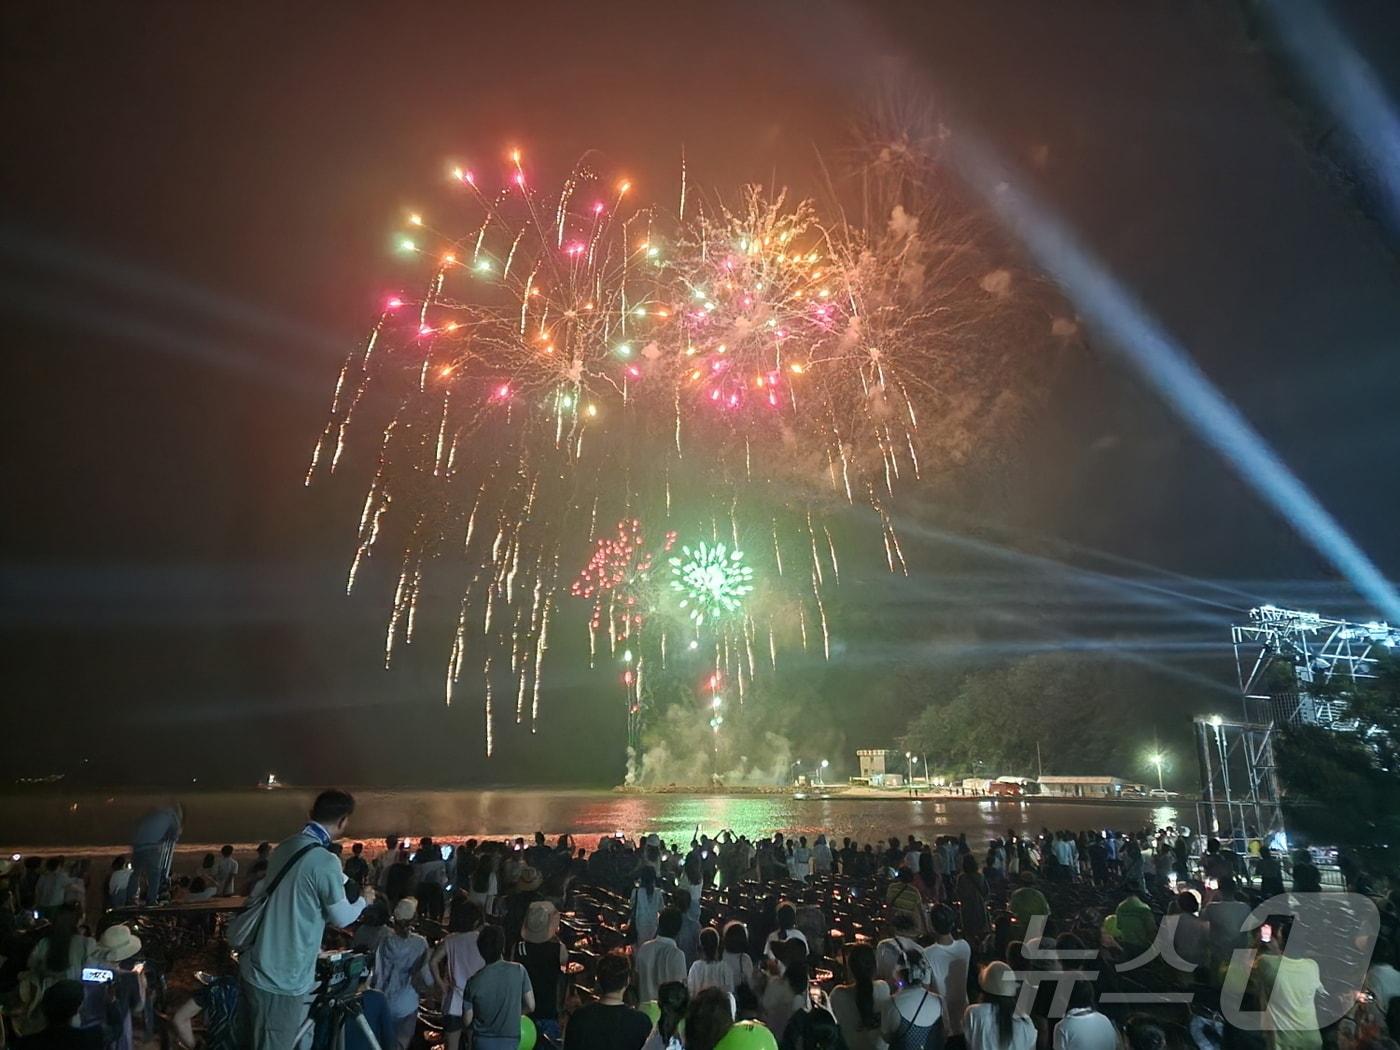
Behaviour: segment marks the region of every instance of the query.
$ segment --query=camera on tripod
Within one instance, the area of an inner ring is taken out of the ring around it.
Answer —
[[[359,993],[370,962],[368,954],[362,951],[344,949],[319,952],[316,963],[315,974],[317,983],[316,996],[318,1000],[339,1001],[355,997]]]
[[[356,1025],[371,1050],[382,1050],[364,1015],[360,997],[365,977],[370,968],[370,957],[366,952],[353,950],[320,951],[316,959],[315,975],[317,983],[311,1007],[292,1045],[301,1045],[303,1039],[315,1029],[326,1033],[326,1045],[339,1050],[345,1045],[344,1033],[347,1022]]]

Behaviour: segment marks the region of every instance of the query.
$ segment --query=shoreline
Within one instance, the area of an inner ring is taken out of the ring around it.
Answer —
[[[1006,804],[1040,803],[1138,806],[1155,804],[1160,807],[1194,806],[1200,799],[1183,794],[1171,799],[1037,795],[1006,795],[970,794],[927,788],[921,790],[876,788],[854,785],[819,785],[803,788],[753,785],[713,786],[671,784],[667,785],[619,785],[612,788],[613,793],[626,796],[756,797],[788,797],[798,801],[903,801],[968,802]]]
[[[590,848],[602,837],[646,831],[681,836],[699,825],[732,827],[748,834],[794,829],[861,836],[878,824],[969,831],[999,824],[1069,826],[1136,825],[1143,820],[1164,820],[1152,811],[1177,806],[1184,820],[1195,814],[1192,799],[1175,800],[1165,806],[1150,800],[957,795],[836,784],[804,790],[768,785],[707,786],[672,784],[581,790],[361,790],[353,837],[370,844],[388,834],[419,836],[429,834],[442,841],[527,836],[540,829],[550,837],[566,831]],[[297,787],[281,790],[203,791],[168,793],[47,792],[22,798],[0,796],[0,853],[108,857],[129,851],[127,833],[145,811],[180,797],[187,807],[181,853],[214,852],[226,842],[242,852],[263,839],[276,840],[302,824],[314,792]]]

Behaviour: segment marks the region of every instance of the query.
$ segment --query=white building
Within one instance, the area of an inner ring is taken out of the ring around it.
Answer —
[[[1103,798],[1118,798],[1127,784],[1123,779],[1112,776],[1065,775],[1042,775],[1038,780],[1041,795],[1050,797]]]
[[[888,772],[892,772],[895,762],[896,752],[886,749],[861,749],[856,752],[859,766],[859,777],[868,780],[879,777],[883,777]]]

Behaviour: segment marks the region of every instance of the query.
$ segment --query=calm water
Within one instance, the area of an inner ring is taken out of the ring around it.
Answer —
[[[889,835],[967,833],[971,841],[1008,828],[1103,828],[1136,829],[1148,823],[1173,823],[1178,811],[1145,803],[1094,803],[994,800],[796,800],[788,796],[742,797],[681,795],[625,795],[602,791],[533,789],[438,791],[360,789],[351,834],[364,840],[394,834],[452,837],[529,835],[538,828],[550,836],[569,831],[591,848],[596,838],[622,831],[630,835],[654,831],[669,840],[687,841],[696,828],[712,834],[726,827],[750,836],[779,830],[853,837],[862,842]],[[0,796],[0,850],[61,847],[74,852],[90,847],[125,846],[134,821],[149,808],[170,803],[172,795],[139,793],[111,795],[53,793]],[[188,792],[178,795],[187,810],[183,844],[191,848],[228,842],[241,845],[284,837],[303,823],[314,792],[289,788],[275,791]],[[1191,824],[1192,814],[1183,810],[1180,818]]]

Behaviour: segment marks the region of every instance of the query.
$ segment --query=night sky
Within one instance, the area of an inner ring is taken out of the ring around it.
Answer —
[[[422,4],[32,4],[0,10],[4,161],[0,172],[0,304],[5,312],[4,513],[0,565],[6,723],[0,768],[20,774],[67,771],[107,782],[249,782],[273,768],[290,780],[357,783],[616,782],[622,711],[610,679],[555,653],[539,735],[504,728],[497,758],[482,762],[478,706],[441,707],[441,650],[428,645],[388,673],[381,667],[387,592],[343,593],[366,467],[308,491],[301,483],[343,354],[362,337],[398,272],[389,245],[404,212],[437,195],[449,156],[488,166],[518,144],[539,170],[561,174],[588,148],[644,186],[673,186],[683,147],[695,186],[769,182],[813,190],[820,156],[839,157],[853,125],[879,95],[919,112],[935,105],[954,131],[994,146],[1154,312],[1391,579],[1400,574],[1399,275],[1393,241],[1320,172],[1276,75],[1233,4]],[[1102,554],[1233,588],[1233,595],[1172,577],[1173,587],[1244,609],[1256,598],[1371,616],[1349,587],[1090,334],[1060,376],[1022,451],[1020,480],[1007,491],[928,508],[928,525],[1093,570],[1140,577],[1151,571]],[[947,675],[1014,651],[1015,637],[1181,644],[1162,660],[1229,685],[1228,610],[1190,600],[1144,605],[1016,559],[939,540],[932,531],[913,545],[914,580],[854,582],[852,603],[893,603],[926,643],[913,674]],[[1400,79],[1400,16],[1377,5],[1333,5],[1394,98]],[[869,687],[858,609],[833,665],[798,668],[839,706]],[[1001,639],[981,656],[935,644],[952,620],[961,634]],[[1176,721],[1227,694],[1186,681]],[[912,712],[873,715],[894,732]],[[900,671],[898,648],[880,659]]]

